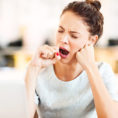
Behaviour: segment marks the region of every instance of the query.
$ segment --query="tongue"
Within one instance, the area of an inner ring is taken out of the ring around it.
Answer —
[[[64,55],[68,55],[69,52],[65,50],[61,49],[60,48],[60,53],[62,53]]]
[[[68,56],[69,52],[65,50],[61,49],[59,50],[60,54],[60,55],[62,58],[66,58]]]
[[[68,53],[68,52],[63,50],[62,53],[62,54],[67,55]]]

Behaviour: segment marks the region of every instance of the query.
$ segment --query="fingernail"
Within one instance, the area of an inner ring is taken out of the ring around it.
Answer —
[[[59,56],[59,53],[57,51],[56,55]]]
[[[60,56],[57,57],[60,61],[61,57]]]

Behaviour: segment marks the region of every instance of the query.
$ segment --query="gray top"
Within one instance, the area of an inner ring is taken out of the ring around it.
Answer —
[[[38,96],[35,96],[35,100],[36,104],[38,104],[38,109],[39,118],[97,118],[97,114],[95,109],[93,97],[89,82],[86,72],[84,71],[76,78],[74,80],[66,82],[59,80],[56,76],[53,67],[53,65],[50,66],[42,71],[37,79],[36,92]],[[118,89],[116,85],[114,73],[113,74],[111,67],[107,64],[102,62],[97,64],[99,69],[99,71],[103,80],[105,85],[113,99],[114,100],[118,101]]]

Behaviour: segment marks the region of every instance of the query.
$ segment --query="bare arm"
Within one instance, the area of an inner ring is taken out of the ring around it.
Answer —
[[[36,111],[36,107],[37,107],[34,101],[35,91],[36,81],[39,71],[40,73],[40,68],[31,66],[30,64],[29,67],[28,67],[25,79],[25,81],[27,92],[29,106],[30,118],[33,118]]]
[[[100,75],[97,67],[95,63],[92,63],[92,65],[87,67],[86,66],[86,70],[88,77],[91,87],[94,98],[94,101],[96,109],[98,116],[98,118],[117,118],[118,114],[118,103],[113,101],[111,97],[108,92],[108,91],[105,86]]]
[[[77,55],[76,56],[78,61],[86,72],[87,72],[88,77],[91,87],[94,99],[94,101],[98,117],[99,118],[117,118],[118,116],[118,103],[113,101],[112,98],[108,92],[108,91],[105,86],[103,82],[97,67],[95,63],[94,55],[94,51],[93,46],[85,46],[81,51],[77,52]]]
[[[25,82],[27,91],[27,96],[29,105],[30,117],[31,118],[33,118],[36,110],[36,105],[34,101],[35,91],[36,85],[36,81],[38,76],[42,69],[43,69],[51,64],[53,64],[58,60],[60,59],[59,55],[56,55],[57,51],[58,53],[58,48],[54,47],[46,46],[47,45],[40,47],[36,54],[35,54],[28,67],[25,78]]]

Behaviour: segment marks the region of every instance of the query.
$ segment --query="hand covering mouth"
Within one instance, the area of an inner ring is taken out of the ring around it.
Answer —
[[[59,50],[60,53],[66,56],[67,54],[68,56],[69,52],[67,49],[60,47]]]

